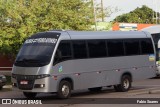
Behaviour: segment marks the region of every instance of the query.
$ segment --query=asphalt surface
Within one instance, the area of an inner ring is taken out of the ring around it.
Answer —
[[[105,87],[101,92],[93,93],[92,93],[87,90],[79,90],[72,92],[72,96],[70,99],[64,100],[57,99],[55,94],[47,93],[49,94],[40,94],[36,97],[39,98],[36,100],[40,100],[44,103],[41,105],[37,105],[40,107],[87,107],[108,107],[106,106],[113,107],[126,107],[130,106],[135,107],[151,107],[149,106],[155,107],[159,107],[160,105],[160,78],[155,78],[153,79],[149,79],[141,81],[135,82],[133,82],[132,89],[127,92],[114,92],[116,91],[112,88],[114,87]],[[11,86],[6,86],[1,90],[0,94],[0,98],[21,98],[21,99],[25,98],[21,92],[12,91]],[[158,104],[154,103],[155,104],[141,104],[137,103],[137,100],[158,100],[159,102]],[[3,107],[22,107],[20,106],[27,107],[35,107],[35,105],[3,105]],[[0,107],[2,107],[2,105],[0,105]]]

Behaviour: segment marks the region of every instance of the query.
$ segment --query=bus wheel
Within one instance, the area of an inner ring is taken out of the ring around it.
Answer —
[[[59,87],[57,94],[58,98],[65,99],[70,97],[71,93],[71,86],[70,82],[64,80],[60,82]]]
[[[37,94],[38,93],[28,92],[23,92],[24,96],[27,98],[32,99],[30,98],[35,98]]]
[[[114,86],[114,88],[115,90],[120,92],[124,92],[128,91],[131,87],[131,77],[129,75],[126,75],[122,76],[121,80],[121,84],[117,85]]]
[[[102,87],[97,87],[95,88],[89,88],[88,90],[92,92],[96,92],[101,91]]]

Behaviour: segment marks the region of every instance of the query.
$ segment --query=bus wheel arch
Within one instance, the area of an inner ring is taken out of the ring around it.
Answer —
[[[71,78],[64,78],[60,80],[58,87],[57,94],[58,98],[64,99],[69,98],[71,94],[71,90],[73,90],[73,82]]]
[[[121,77],[121,79],[124,75],[128,75],[131,79],[131,83],[133,81],[132,78],[133,80],[132,75],[131,73],[127,71],[128,72],[123,73]]]
[[[123,74],[120,79],[121,79],[120,82],[120,84],[116,85],[114,85],[114,89],[119,92],[124,92],[128,91],[131,87],[132,83],[131,85],[132,81],[132,77],[131,73],[127,72],[125,73],[123,73]]]

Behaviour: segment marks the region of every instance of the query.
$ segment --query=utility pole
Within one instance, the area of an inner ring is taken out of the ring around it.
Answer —
[[[158,11],[157,4],[157,0],[156,2],[156,24],[158,24]]]
[[[159,16],[158,12],[158,8],[157,5],[158,7],[157,0],[153,0],[153,23],[155,21],[156,24],[160,23],[159,22],[159,17],[158,14]],[[154,11],[154,9],[155,9],[155,10]],[[154,14],[154,12],[155,12],[155,13]]]
[[[95,28],[96,32],[97,30],[97,23],[96,12],[94,0],[92,0],[92,3],[94,16]]]
[[[154,22],[154,17],[155,19],[154,14],[154,9],[153,12],[153,24]]]
[[[104,9],[103,4],[103,0],[101,0],[101,10],[102,14],[101,12],[102,16],[102,22],[104,22]]]

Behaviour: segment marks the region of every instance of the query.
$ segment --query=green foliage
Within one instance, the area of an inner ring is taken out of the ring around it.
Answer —
[[[91,25],[93,22],[93,17],[91,5],[93,3],[89,2],[85,2],[82,0],[0,0],[0,53],[3,54],[7,55],[14,58],[19,50],[20,47],[26,38],[34,33],[38,32],[51,30],[54,29],[60,29],[81,30],[89,30]]]
[[[152,24],[156,22],[154,21],[153,20],[153,11],[155,15],[155,12],[151,9],[148,7],[144,5],[140,8],[137,8],[134,10],[126,14],[121,15],[116,17],[114,20],[114,22],[119,22],[134,23],[147,23]]]

